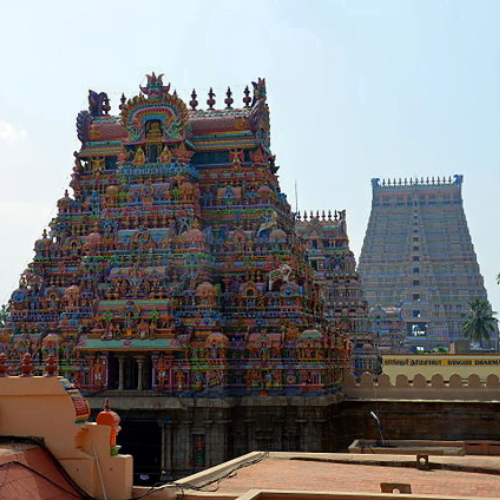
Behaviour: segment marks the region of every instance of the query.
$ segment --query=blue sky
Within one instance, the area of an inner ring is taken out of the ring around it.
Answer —
[[[493,0],[316,0],[309,2],[288,1],[121,1],[81,2],[55,1],[37,2],[0,0],[1,42],[0,97],[0,302],[6,301],[31,256],[33,243],[55,213],[56,202],[70,182],[73,151],[79,147],[75,131],[76,112],[85,108],[88,89],[108,92],[115,113],[121,91],[130,96],[137,93],[146,73],[161,72],[186,100],[194,86],[202,103],[209,87],[213,86],[220,104],[229,85],[238,100],[245,85],[260,76],[266,77],[271,114],[272,145],[280,167],[281,185],[294,207],[294,183],[298,183],[299,209],[347,209],[351,245],[358,258],[370,210],[372,177],[401,177],[463,174],[465,210],[482,273],[494,308],[500,312],[500,290],[494,279],[500,268],[498,220],[500,209],[500,31],[500,2]]]

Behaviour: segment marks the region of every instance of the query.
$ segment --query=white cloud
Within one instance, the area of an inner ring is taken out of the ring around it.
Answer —
[[[23,129],[18,129],[12,125],[0,119],[0,141],[5,141],[11,143],[19,140],[23,140],[26,135],[26,131]]]

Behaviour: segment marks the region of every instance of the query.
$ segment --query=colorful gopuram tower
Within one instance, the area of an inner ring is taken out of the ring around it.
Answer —
[[[375,306],[370,308],[369,315],[372,327],[372,331],[377,341],[380,354],[406,354],[410,352],[409,348],[406,344],[406,324],[401,315],[401,307],[387,307]]]
[[[359,263],[359,270],[363,283],[366,298],[370,305],[385,308],[399,308],[401,316],[406,325],[406,345],[413,350],[428,350],[440,346],[447,347],[451,342],[462,338],[461,325],[469,308],[468,303],[473,299],[486,299],[487,295],[479,268],[469,232],[464,211],[461,191],[463,179],[462,175],[455,175],[454,179],[439,178],[392,180],[372,179],[373,195],[372,208]]]
[[[379,363],[377,340],[371,329],[371,324],[369,320],[368,305],[364,298],[361,281],[356,269],[356,263],[354,255],[350,249],[347,228],[346,212],[343,210],[331,212],[296,214],[295,228],[297,233],[305,242],[309,262],[314,270],[316,278],[321,285],[326,317],[334,328],[349,338],[353,349],[353,366],[355,375],[360,375],[365,372],[378,373]]]
[[[35,246],[35,258],[21,278],[20,288],[13,293],[3,342],[13,360],[29,350],[40,365],[49,353],[58,357],[60,370],[85,390],[152,390],[167,395],[203,396],[329,393],[339,387],[343,368],[349,364],[348,338],[331,329],[323,310],[320,287],[306,259],[305,249],[294,230],[294,219],[285,195],[281,192],[270,147],[270,129],[265,80],[254,83],[253,98],[246,88],[242,106],[234,109],[232,93],[228,88],[222,110],[215,110],[215,94],[210,90],[206,110],[199,109],[195,90],[188,106],[153,72],[140,94],[128,100],[122,95],[119,116],[111,116],[108,95],[90,91],[89,109],[78,114],[77,129],[82,148],[76,153],[71,188],[58,203],[58,213]]]

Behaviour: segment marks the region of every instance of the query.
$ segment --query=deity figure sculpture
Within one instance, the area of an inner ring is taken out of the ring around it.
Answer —
[[[162,139],[162,135],[161,124],[159,121],[155,120],[147,123],[146,138],[149,141],[159,141]]]
[[[93,383],[93,387],[99,388],[103,387],[105,382],[105,374],[106,366],[104,361],[99,354],[97,355],[92,365]]]
[[[268,371],[265,372],[264,377],[264,384],[266,388],[270,388],[272,385],[273,378],[272,376],[272,372],[268,370]]]
[[[135,330],[136,322],[134,318],[133,313],[131,310],[126,313],[124,325],[125,327],[125,336],[129,338],[132,337]]]
[[[133,164],[137,166],[146,164],[145,163],[146,159],[144,151],[142,148],[138,148],[138,149],[134,158]]]
[[[158,359],[156,366],[157,388],[160,390],[164,390],[169,383],[168,363],[165,357],[162,354]]]
[[[161,153],[158,158],[160,163],[168,164],[171,163],[172,157],[172,155],[168,146],[165,145]]]
[[[183,372],[179,370],[176,375],[176,379],[177,391],[178,389],[180,391],[184,389],[185,377]]]
[[[138,325],[138,330],[139,338],[142,339],[146,339],[149,335],[149,326],[148,322],[143,319],[142,319]]]

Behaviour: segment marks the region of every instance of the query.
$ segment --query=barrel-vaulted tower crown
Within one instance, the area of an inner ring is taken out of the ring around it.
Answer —
[[[217,97],[212,88],[208,91],[207,109],[201,109],[197,92],[193,90],[188,107],[175,90],[171,92],[171,84],[163,85],[163,75],[153,73],[147,76],[147,84],[140,87],[140,94],[128,99],[122,94],[120,107],[121,116],[113,116],[108,113],[111,109],[106,92],[89,91],[89,108],[79,113],[77,117],[77,133],[83,147],[78,154],[83,158],[87,152],[91,157],[96,154],[117,155],[122,146],[138,144],[144,141],[155,142],[160,138],[163,145],[179,143],[187,140],[190,148],[197,151],[222,149],[230,145],[236,149],[252,150],[257,146],[265,156],[273,161],[270,146],[270,123],[265,79],[260,78],[253,84],[253,97],[247,85],[243,93],[242,106],[236,106],[232,90],[228,87],[223,100],[224,106],[217,110]]]

